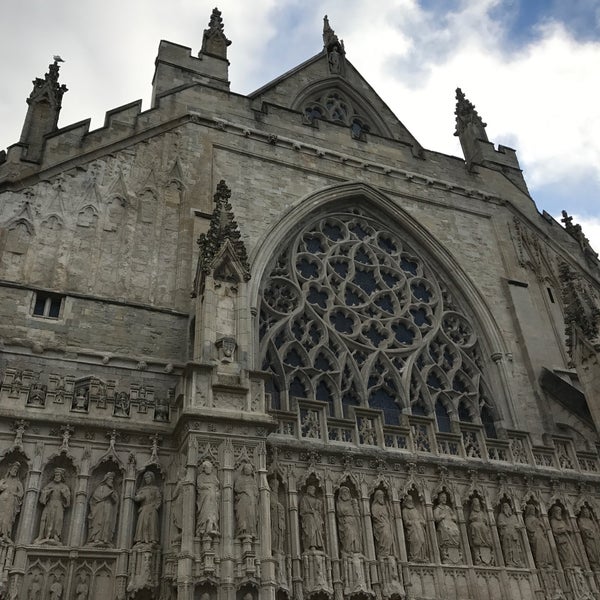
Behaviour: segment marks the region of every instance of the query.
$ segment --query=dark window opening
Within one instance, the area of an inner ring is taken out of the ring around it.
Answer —
[[[41,292],[36,292],[35,301],[33,309],[33,315],[38,316],[55,319],[59,318],[64,297],[64,296],[56,294]]]
[[[551,303],[555,304],[555,300],[552,291],[550,287],[548,287],[547,290],[548,295]]]
[[[451,422],[449,414],[446,408],[442,402],[438,400],[435,405],[435,411],[436,419],[439,431],[449,433],[451,432]]]

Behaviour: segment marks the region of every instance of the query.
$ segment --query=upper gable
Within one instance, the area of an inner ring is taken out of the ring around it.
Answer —
[[[369,133],[397,140],[412,146],[417,153],[421,153],[421,145],[390,109],[359,72],[347,59],[343,53],[332,53],[324,49],[320,53],[250,94],[250,98],[261,103],[281,106],[302,113],[305,121],[309,123],[315,118],[343,124],[351,127],[355,121],[364,126]]]

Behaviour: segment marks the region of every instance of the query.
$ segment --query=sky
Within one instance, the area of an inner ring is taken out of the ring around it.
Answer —
[[[431,150],[463,156],[454,131],[455,88],[460,86],[486,123],[489,141],[515,148],[536,206],[559,219],[562,208],[575,217],[595,248],[600,251],[600,0],[359,0],[218,0],[229,40],[231,90],[245,95],[322,50],[322,21],[325,13],[337,35],[345,42],[346,55],[423,146]],[[18,141],[34,76],[43,76],[55,53],[62,57],[61,82],[68,86],[58,126],[62,127],[91,117],[91,129],[102,127],[106,111],[141,98],[144,109],[148,108],[156,54],[161,39],[187,46],[197,55],[215,2],[203,0],[1,0],[0,37],[4,53],[0,99],[0,150]]]

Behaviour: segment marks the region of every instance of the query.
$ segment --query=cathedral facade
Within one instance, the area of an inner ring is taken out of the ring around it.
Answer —
[[[514,150],[489,142],[481,116],[459,88],[456,93],[456,131],[465,157],[452,157],[423,148],[347,59],[345,48],[325,18],[321,52],[248,96],[232,93],[228,79],[227,40],[220,12],[214,9],[198,55],[176,43],[160,42],[149,111],[136,102],[106,112],[105,126],[90,132],[88,121],[57,128],[64,92],[57,61],[33,84],[20,141],[0,156],[0,597],[15,600],[368,600],[592,600],[600,595],[600,363],[598,359],[600,264],[579,226],[564,212],[563,226],[534,206]]]

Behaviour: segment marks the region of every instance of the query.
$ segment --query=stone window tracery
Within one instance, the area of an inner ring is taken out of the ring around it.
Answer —
[[[372,130],[365,118],[364,111],[338,90],[328,90],[314,95],[304,103],[303,113],[305,122],[309,124],[315,124],[319,120],[323,120],[340,123],[349,127],[353,138],[358,139],[365,139],[365,134]]]
[[[319,400],[328,404],[330,416],[346,417],[350,406],[368,406],[382,411],[385,423],[398,425],[401,412],[437,416],[438,429],[450,431],[450,415],[479,415],[490,433],[494,432],[489,390],[483,372],[479,339],[470,319],[428,263],[401,233],[359,210],[349,210],[314,219],[295,232],[284,249],[275,258],[262,284],[259,326],[262,368],[273,375],[267,386],[273,409],[296,410],[295,398]]]

